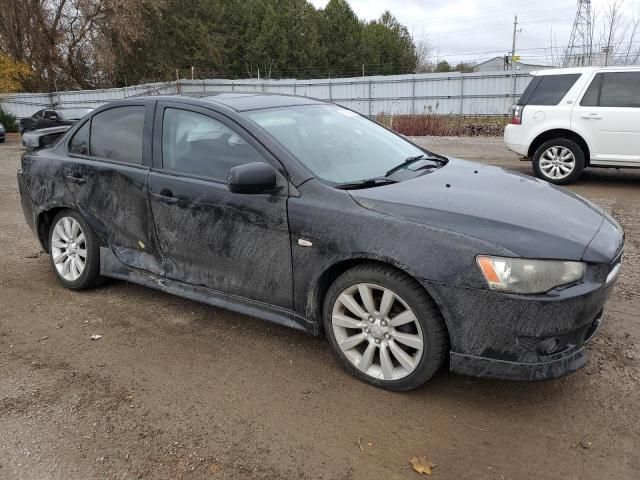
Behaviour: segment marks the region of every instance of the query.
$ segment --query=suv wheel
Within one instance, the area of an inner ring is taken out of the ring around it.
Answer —
[[[49,236],[50,258],[53,269],[57,277],[65,287],[76,290],[91,288],[101,283],[99,260],[99,245],[93,231],[79,214],[71,210],[62,210],[53,220]]]
[[[536,151],[533,158],[533,165],[536,175],[540,178],[554,184],[567,184],[576,181],[580,176],[585,166],[585,155],[581,147],[574,141],[564,138],[557,138],[543,143]]]
[[[329,289],[324,304],[324,324],[325,332],[335,352],[349,371],[358,378],[375,386],[396,391],[406,391],[419,387],[432,377],[444,363],[448,352],[448,334],[441,314],[433,301],[416,281],[402,272],[381,265],[362,265],[349,270],[338,278]]]

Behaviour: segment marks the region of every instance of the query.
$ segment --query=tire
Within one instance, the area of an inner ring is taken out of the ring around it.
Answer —
[[[59,212],[52,222],[49,234],[49,254],[52,268],[58,279],[65,287],[75,290],[82,290],[95,287],[103,283],[104,278],[100,274],[100,265],[99,244],[95,234],[81,216],[75,211],[67,209]],[[80,270],[76,257],[82,264],[82,253],[84,253],[84,267]],[[70,250],[75,257],[68,258]],[[84,240],[80,235],[84,234]]]
[[[574,182],[581,176],[586,164],[584,151],[575,141],[564,138],[556,138],[548,141],[542,144],[536,151],[533,158],[533,167],[537,177],[548,182],[559,185],[564,185]],[[570,171],[565,170],[570,167]]]
[[[408,391],[423,385],[441,368],[447,357],[449,349],[449,337],[443,318],[437,306],[421,285],[408,275],[387,266],[375,264],[365,264],[355,267],[338,277],[330,287],[325,298],[323,309],[323,320],[325,333],[335,353],[349,372],[359,379],[374,386],[393,391]],[[345,306],[350,303],[348,296],[355,300],[361,310],[360,315]],[[419,339],[422,343],[422,348],[415,348]],[[385,303],[385,295],[394,300]],[[406,319],[413,319],[405,323]]]

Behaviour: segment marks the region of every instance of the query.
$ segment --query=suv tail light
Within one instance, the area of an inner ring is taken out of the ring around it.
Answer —
[[[511,109],[510,120],[510,124],[517,125],[521,125],[522,123],[522,115],[523,107],[520,105],[513,105]]]

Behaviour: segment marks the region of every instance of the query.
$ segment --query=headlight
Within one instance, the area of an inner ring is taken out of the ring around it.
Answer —
[[[496,290],[513,293],[526,294],[544,293],[556,287],[573,283],[583,279],[585,271],[585,264],[581,262],[542,260],[536,260],[483,256],[477,256],[477,262],[490,288]]]

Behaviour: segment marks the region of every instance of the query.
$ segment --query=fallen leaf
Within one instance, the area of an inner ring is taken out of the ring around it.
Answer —
[[[219,471],[220,469],[220,465],[216,463],[213,463],[209,465],[208,469],[209,473],[215,473]]]
[[[93,340],[98,340],[103,337],[101,336],[103,335],[94,334],[90,336],[90,339]]]
[[[428,460],[425,456],[418,458],[414,456],[411,458],[410,462],[414,470],[419,474],[432,475],[432,470],[436,465],[432,462]]]
[[[48,336],[44,336],[40,338],[40,341],[43,341],[48,339],[49,338]]]

